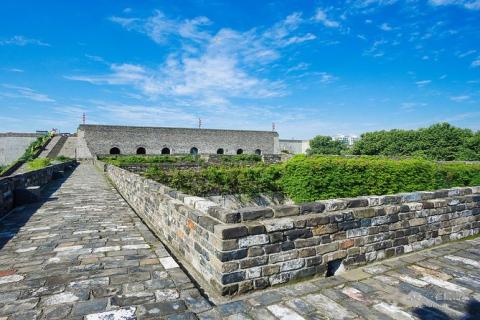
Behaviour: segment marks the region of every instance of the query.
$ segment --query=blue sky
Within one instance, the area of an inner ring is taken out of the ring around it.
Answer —
[[[359,134],[366,131],[395,128],[418,128],[443,120],[459,126],[480,130],[480,0],[421,0],[279,1],[244,0],[240,1],[198,0],[172,1],[37,1],[5,0],[0,5],[0,132],[57,128],[64,132],[74,132],[81,120],[82,112],[87,113],[87,123],[195,127],[200,116],[205,128],[222,128],[271,130],[272,121],[283,138],[309,138],[317,134]]]

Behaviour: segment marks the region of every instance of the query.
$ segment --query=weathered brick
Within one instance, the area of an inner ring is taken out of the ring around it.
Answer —
[[[300,210],[299,206],[295,205],[283,205],[279,206],[275,206],[272,208],[274,212],[274,216],[277,217],[297,216],[298,215],[300,214]]]
[[[338,231],[338,226],[335,224],[323,224],[325,225],[320,225],[312,229],[312,232],[314,236],[318,236],[326,234],[331,234]]]
[[[248,235],[248,230],[246,226],[238,224],[230,225],[226,225],[218,224],[214,226],[214,232],[217,237],[221,239],[235,239],[243,237]]]
[[[242,208],[238,210],[239,213],[242,221],[247,221],[251,220],[264,219],[273,217],[274,213],[272,209],[271,208],[259,207],[249,207],[247,208]]]
[[[245,237],[238,240],[238,244],[240,248],[244,248],[252,246],[261,245],[269,243],[269,236],[265,234],[261,234],[257,235],[254,235]]]

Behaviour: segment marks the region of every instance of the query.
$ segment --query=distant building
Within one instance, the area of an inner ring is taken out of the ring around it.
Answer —
[[[287,152],[291,154],[305,154],[310,145],[309,146],[310,140],[306,140],[284,139],[280,139],[279,141],[280,151],[283,152]]]
[[[336,141],[341,141],[348,145],[348,146],[352,146],[354,143],[360,139],[358,136],[354,135],[337,135],[332,137],[332,139]]]
[[[155,127],[119,126],[99,125],[80,125],[77,132],[78,143],[86,145],[92,155],[119,154],[131,155],[136,154],[222,154],[230,155],[241,154],[279,154],[279,140],[277,132],[269,131],[235,130],[207,129],[185,128]],[[78,150],[86,150],[78,146]]]

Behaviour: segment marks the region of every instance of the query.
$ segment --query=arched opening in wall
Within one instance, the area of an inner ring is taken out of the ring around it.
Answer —
[[[121,153],[119,148],[115,147],[114,147],[110,149],[110,154],[113,155],[119,155]]]
[[[198,149],[196,147],[192,147],[190,150],[190,154],[193,155],[198,155]]]
[[[146,149],[144,147],[141,147],[137,148],[136,154],[139,155],[145,155],[146,153]]]
[[[170,149],[166,147],[162,149],[161,152],[162,155],[169,155],[170,153]]]
[[[243,154],[243,149],[239,148],[241,149],[238,149],[236,153],[237,153],[237,155]]]
[[[261,149],[256,149],[255,152],[256,155],[261,155],[262,153]]]
[[[217,154],[222,155],[224,154],[224,149],[223,148],[219,148],[218,150],[217,148]]]

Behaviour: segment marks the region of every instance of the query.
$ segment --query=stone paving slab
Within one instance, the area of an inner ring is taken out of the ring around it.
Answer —
[[[206,319],[263,319],[267,320],[342,319],[480,319],[480,239],[456,242],[362,267],[330,278],[316,278],[238,297],[213,307],[199,292],[164,247],[95,168],[89,164],[82,164],[65,180],[50,185],[43,203],[18,209],[0,221],[0,320],[15,319]]]
[[[0,222],[0,319],[158,319],[193,316],[193,312],[203,312],[211,309],[211,305],[202,297],[186,275],[157,239],[97,170],[90,164],[81,164],[68,178],[48,185],[47,194],[42,204],[17,209]]]
[[[480,238],[452,243],[355,269],[333,277],[312,279],[299,283],[254,293],[230,302],[219,305],[210,310],[197,314],[198,319],[291,319],[295,320],[310,319],[403,319],[407,320],[420,319],[480,319]]]

